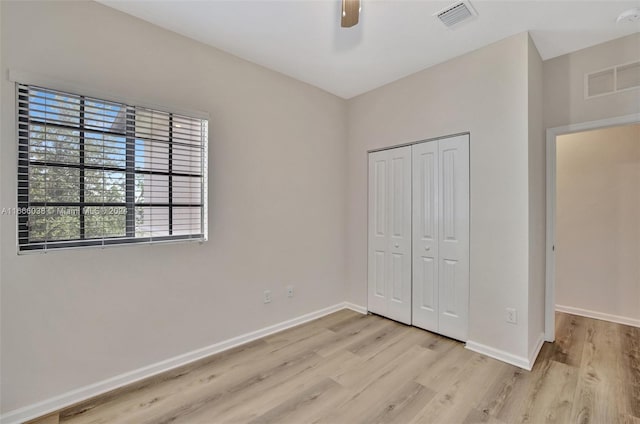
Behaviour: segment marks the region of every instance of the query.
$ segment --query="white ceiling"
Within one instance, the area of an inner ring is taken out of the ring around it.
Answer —
[[[432,15],[455,1],[363,0],[360,24],[348,30],[340,27],[340,0],[255,0],[197,1],[183,0],[161,1],[100,0],[101,3],[321,88],[344,98],[350,98],[420,70],[476,49],[514,34],[529,30],[543,59],[547,59],[639,31],[640,23],[615,24],[616,17],[627,9],[640,6],[640,1],[605,0],[595,1],[546,1],[514,0],[508,1],[470,0],[480,16],[453,29],[447,29]]]

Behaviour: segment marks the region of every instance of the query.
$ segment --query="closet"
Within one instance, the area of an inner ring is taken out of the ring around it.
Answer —
[[[462,341],[467,340],[469,285],[469,135],[465,134],[369,153],[368,286],[368,311]]]

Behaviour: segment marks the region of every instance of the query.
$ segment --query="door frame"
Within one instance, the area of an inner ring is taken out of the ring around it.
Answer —
[[[469,139],[471,138],[470,131],[468,131],[457,133],[441,136],[425,139],[397,144],[383,147],[370,149],[366,151],[367,155],[367,159],[369,153],[373,153],[375,152],[393,149],[401,147],[410,146],[423,143],[449,138],[465,135],[469,135]]]
[[[545,340],[552,343],[555,339],[555,254],[556,218],[556,136],[574,133],[611,127],[640,123],[640,113],[622,116],[550,128],[546,129],[546,260],[545,305]]]

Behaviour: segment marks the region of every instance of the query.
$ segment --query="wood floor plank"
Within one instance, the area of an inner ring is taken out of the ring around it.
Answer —
[[[586,338],[586,324],[590,319],[579,316],[561,313],[556,313],[557,327],[555,343],[553,345],[552,355],[551,359],[569,365],[578,367],[581,365],[584,348],[584,342]]]
[[[345,349],[353,353],[363,357],[369,357],[383,349],[391,343],[396,342],[396,337],[407,334],[410,327],[407,327],[399,325],[391,325],[382,328],[363,338],[347,345]]]
[[[413,348],[416,347],[420,348],[420,352],[424,351],[424,356],[426,360],[415,369],[416,376],[424,369],[429,367],[436,359],[437,354],[419,346],[424,337],[420,331],[414,331],[408,330],[376,352],[365,358],[364,362],[335,376],[334,379],[343,386],[359,391],[373,382],[390,367],[394,366],[395,362],[400,357]]]
[[[640,417],[633,416],[626,414],[625,414],[621,416],[619,422],[622,424],[640,424]]]
[[[346,390],[333,380],[329,378],[325,378],[317,384],[296,394],[292,397],[266,413],[251,421],[252,424],[289,423],[295,424],[298,423],[309,422],[329,409],[339,402],[346,394]]]
[[[318,363],[323,359],[314,352],[308,352],[293,358],[287,358],[267,370],[254,369],[246,373],[238,379],[230,378],[223,383],[202,385],[201,387],[193,387],[170,399],[165,400],[159,407],[154,409],[153,413],[147,411],[130,414],[127,419],[137,423],[178,423],[182,422],[187,423],[193,422],[193,417],[203,411],[212,411],[206,417],[210,421],[217,416],[215,409],[229,403],[234,404],[239,393],[251,393],[255,395],[263,391],[269,390],[277,383],[295,375],[313,364]]]
[[[338,324],[327,327],[327,329],[334,332],[338,334],[342,334],[356,332],[360,329],[374,325],[387,324],[395,323],[393,321],[386,319],[377,315],[361,315],[352,319],[338,323]]]
[[[508,366],[498,377],[494,383],[488,386],[482,397],[476,406],[465,419],[465,423],[480,423],[501,422],[510,423],[519,421],[521,417],[523,403],[526,402],[529,389],[531,375],[533,374],[514,366]]]
[[[472,357],[459,372],[454,380],[446,388],[442,386],[435,397],[422,409],[410,423],[461,423],[466,419],[471,409],[475,409],[483,395],[483,391],[478,388],[490,386],[504,370],[509,365],[482,355],[474,353]]]
[[[426,331],[424,332],[426,338],[420,345],[430,350],[438,352],[445,352],[451,349],[456,346],[460,346],[461,342]]]
[[[424,368],[416,378],[415,381],[435,391],[440,391],[452,384],[475,354],[471,351],[465,349],[460,345],[452,345],[448,351],[439,352],[438,360],[429,366]]]
[[[317,353],[322,356],[327,356],[367,338],[369,336],[384,328],[389,328],[400,324],[398,324],[390,320],[386,320],[376,316],[372,316],[367,319],[356,321],[338,330],[334,338],[331,342],[326,344],[317,350]]]
[[[487,411],[476,409],[472,409],[469,414],[466,418],[463,424],[507,424],[507,422],[501,421],[494,417],[488,414]]]
[[[332,411],[328,411],[322,418],[313,422],[329,424],[363,422],[363,417],[373,413],[377,415],[383,412],[394,398],[394,394],[414,378],[423,363],[429,362],[430,357],[435,354],[419,346],[414,346],[383,366],[376,374],[372,376],[361,386],[347,387],[338,380],[338,383],[350,390],[350,396]]]
[[[375,315],[351,314],[348,318],[343,320],[337,321],[330,321],[326,323],[323,327],[328,329],[334,332],[339,332],[347,328],[352,328],[354,324],[356,325],[365,321],[369,321],[383,319]]]
[[[578,384],[572,405],[571,422],[592,423],[615,422],[620,414],[621,399],[624,399],[617,373],[619,357],[617,353],[620,348],[619,337],[614,325],[598,320],[587,320],[586,335]]]
[[[421,346],[426,339],[430,337],[426,332],[400,324],[396,324],[395,328],[397,331],[385,340],[378,340],[368,346],[364,346],[355,350],[352,346],[346,347],[370,363],[386,363],[392,358],[404,352],[405,350],[414,345]]]
[[[289,343],[297,340],[301,337],[330,329],[334,325],[344,325],[354,321],[363,319],[365,315],[346,309],[344,309],[319,319],[282,331],[273,334],[260,339],[274,346]]]
[[[362,422],[372,424],[395,423],[404,423],[409,421],[418,414],[419,411],[435,396],[435,392],[413,381],[409,381],[399,390],[393,393],[387,400],[381,410],[374,409],[368,416],[363,417]]]
[[[627,404],[627,411],[629,415],[640,419],[640,328],[620,325],[619,328],[621,340],[621,349],[622,359],[618,365],[618,374],[623,385],[627,389],[624,394]]]
[[[548,367],[545,371],[544,378],[539,379],[537,384],[534,385],[529,393],[522,417],[522,422],[527,423],[556,423],[560,424],[569,422],[572,410],[572,404],[576,389],[579,372],[578,368],[555,361],[548,361]]]
[[[331,357],[325,358],[322,362],[307,367],[297,374],[275,382],[266,390],[259,387],[236,394],[230,402],[217,404],[193,416],[195,420],[200,416],[208,417],[215,416],[218,422],[248,422],[267,412],[275,406],[287,401],[290,397],[308,389],[312,386],[345,370],[354,367],[363,360],[359,357],[347,351],[340,351]]]
[[[511,367],[498,379],[493,388],[488,391],[487,396],[482,402],[483,406],[482,411],[494,416],[499,420],[506,423],[530,421],[527,415],[527,406],[533,402],[537,394],[541,392],[546,381],[550,375],[551,365],[555,362],[551,359],[555,353],[553,344],[545,343],[542,348],[531,372],[526,371],[516,367]],[[496,393],[494,398],[491,392]],[[571,393],[575,393],[575,387]]]
[[[48,415],[23,423],[26,424],[59,424],[59,413],[55,412],[57,413],[49,414]]]

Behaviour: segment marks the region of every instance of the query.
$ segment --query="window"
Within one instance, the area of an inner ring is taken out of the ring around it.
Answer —
[[[20,251],[186,239],[206,240],[206,156],[208,125],[206,120],[32,86],[17,84],[18,153],[18,243]]]

